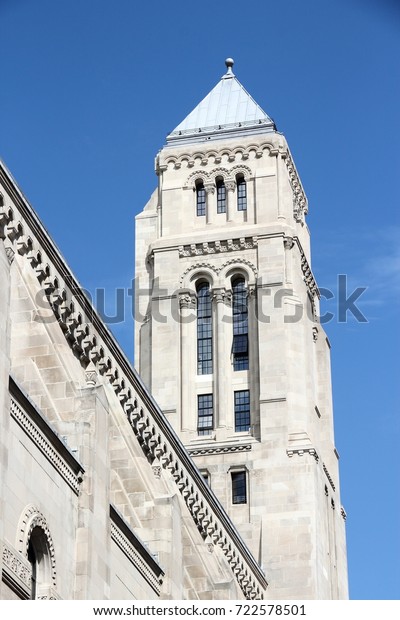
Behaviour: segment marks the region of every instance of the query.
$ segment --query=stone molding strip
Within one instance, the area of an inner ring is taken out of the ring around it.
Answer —
[[[206,255],[230,252],[231,251],[237,251],[249,249],[254,249],[257,245],[257,239],[256,235],[251,237],[242,237],[235,239],[228,239],[224,240],[199,243],[195,243],[188,245],[183,245],[178,247],[179,257],[184,257]]]
[[[214,544],[220,546],[246,599],[262,599],[264,590],[268,585],[263,571],[253,556],[221,504],[204,480],[176,433],[117,343],[115,339],[95,310],[45,230],[39,219],[14,182],[4,165],[0,163],[0,181],[14,204],[12,208],[6,205],[0,208],[0,239],[4,239],[7,246],[11,244],[21,256],[26,256],[48,300],[49,304],[71,349],[84,368],[91,362],[111,385],[142,449],[150,461],[155,461],[171,473],[194,521],[203,537],[209,536]],[[18,221],[14,220],[14,208],[18,210]]]
[[[111,533],[111,537],[144,578],[158,595],[160,595],[161,585],[163,581],[164,572],[151,554],[126,521],[113,505],[110,505]]]
[[[11,396],[10,411],[11,417],[16,421],[76,494],[79,494],[79,489],[84,471],[83,467],[76,459],[56,432],[44,418],[34,404],[17,384],[11,376],[9,379],[9,388]]]
[[[9,588],[17,594],[19,598],[25,600],[30,599],[31,595],[31,589],[32,569],[30,564],[27,559],[22,556],[18,551],[14,549],[10,543],[4,541],[3,545],[2,556],[2,580]]]
[[[219,446],[218,447],[188,448],[188,452],[191,457],[198,456],[214,455],[241,452],[249,451],[253,448],[251,444],[243,444],[241,445]]]

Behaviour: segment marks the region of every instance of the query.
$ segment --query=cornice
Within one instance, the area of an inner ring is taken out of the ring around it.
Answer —
[[[124,553],[135,567],[158,595],[160,595],[161,585],[163,581],[164,572],[155,560],[153,556],[134,532],[122,516],[113,505],[110,505],[111,533],[111,537]]]
[[[210,536],[213,544],[220,546],[245,597],[249,599],[262,599],[267,583],[264,573],[252,555],[219,501],[208,486],[175,432],[163,413],[82,290],[33,210],[16,186],[4,166],[0,164],[0,178],[5,190],[14,202],[21,225],[16,237],[8,230],[15,218],[7,206],[0,208],[0,236],[21,256],[28,260],[74,355],[78,358],[85,369],[91,360],[96,368],[110,383],[140,445],[149,460],[169,471],[177,486],[196,525],[204,537]]]
[[[12,418],[17,422],[37,447],[44,455],[76,494],[79,494],[80,485],[84,471],[83,467],[76,459],[56,432],[40,413],[36,407],[24,393],[16,383],[11,376],[8,384],[11,396],[10,413]]]

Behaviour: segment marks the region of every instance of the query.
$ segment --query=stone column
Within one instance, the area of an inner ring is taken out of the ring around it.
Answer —
[[[194,378],[191,374],[193,353],[193,344],[196,340],[193,336],[191,328],[194,316],[193,312],[196,307],[196,297],[194,293],[190,291],[186,291],[179,294],[180,320],[180,340],[181,368],[180,387],[181,385],[180,422],[181,430],[186,431],[195,430],[196,420],[192,414],[193,409],[191,405],[191,388]]]
[[[212,183],[208,183],[204,186],[206,194],[206,224],[212,224],[214,220],[214,216],[216,212],[216,206],[212,197],[215,193],[215,185]]]
[[[236,182],[232,180],[233,181],[226,181],[225,184],[227,195],[227,221],[229,222],[234,219],[235,207],[235,194]]]
[[[292,237],[284,237],[285,259],[285,285],[293,285],[293,272],[292,259],[291,250],[294,245],[294,241]]]
[[[214,406],[216,419],[216,427],[226,427],[226,412],[224,406],[227,394],[227,384],[226,386],[227,374],[228,352],[226,346],[225,329],[226,321],[223,320],[226,309],[226,303],[228,303],[231,297],[224,288],[215,288],[212,292],[212,298],[215,303],[216,312],[215,313],[216,319],[215,323],[216,329],[216,352],[213,366],[214,370],[214,375],[216,383],[215,396],[216,401]]]

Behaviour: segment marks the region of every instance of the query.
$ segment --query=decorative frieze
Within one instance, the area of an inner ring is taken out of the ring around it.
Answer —
[[[202,456],[215,455],[232,453],[245,452],[249,451],[253,448],[251,444],[237,444],[233,445],[211,447],[193,448],[188,448],[188,451],[191,457]]]
[[[14,589],[16,587],[25,591],[25,595],[29,597],[31,589],[32,569],[30,564],[26,558],[24,557],[8,543],[4,541],[2,556],[2,561],[3,581],[4,579],[4,571],[9,573],[6,581],[9,583],[14,581]]]
[[[181,258],[193,256],[200,256],[205,255],[225,253],[234,251],[238,251],[257,248],[257,236],[251,237],[243,237],[235,239],[228,239],[219,241],[207,242],[179,246],[178,251]]]

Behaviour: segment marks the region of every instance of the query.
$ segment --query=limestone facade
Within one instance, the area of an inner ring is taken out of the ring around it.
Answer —
[[[139,372],[267,576],[269,585],[265,596],[274,599],[335,599],[348,597],[344,511],[341,506],[337,450],[334,441],[329,342],[319,320],[319,291],[311,270],[310,237],[306,223],[307,199],[286,141],[266,115],[260,120],[240,117],[239,105],[224,126],[225,107],[234,106],[239,95],[249,108],[255,103],[233,76],[228,60],[228,71],[219,84],[171,135],[155,160],[158,187],[136,221],[136,314],[135,359]],[[233,298],[238,281],[245,289],[245,338],[236,335],[238,307]],[[245,486],[245,492],[237,496],[237,483]],[[214,122],[201,124],[199,119],[212,118]],[[207,291],[207,309],[202,296]]]
[[[4,166],[0,164],[0,507],[1,599],[221,599],[263,599],[267,585],[265,575],[162,412],[87,299],[39,219]]]

